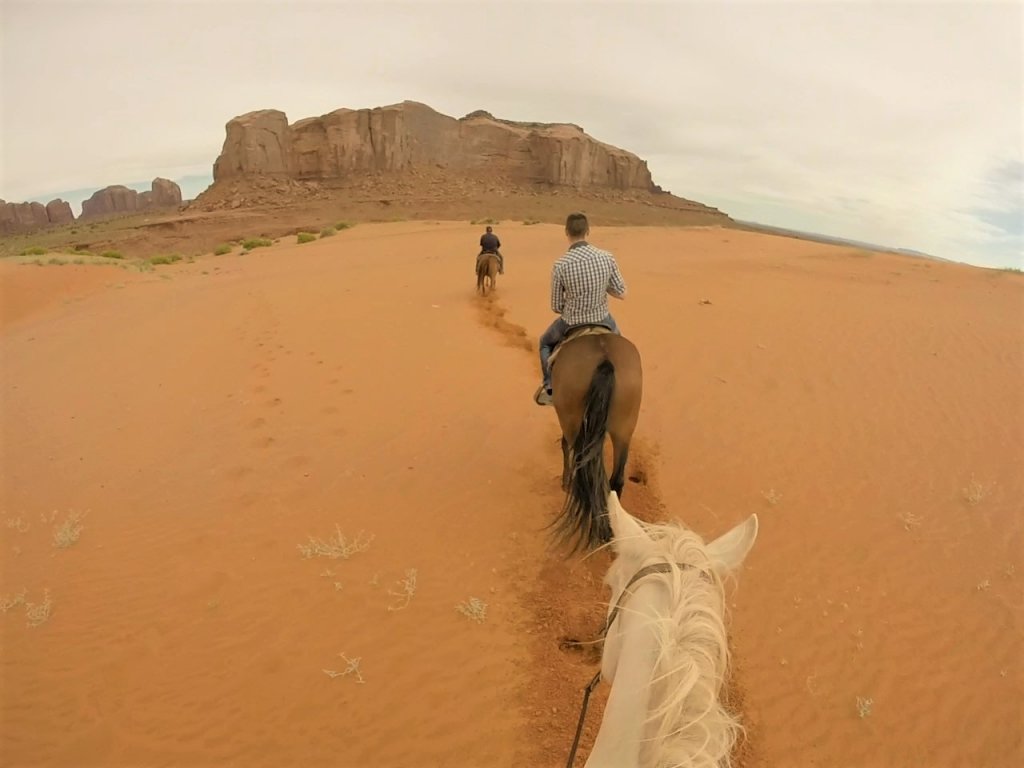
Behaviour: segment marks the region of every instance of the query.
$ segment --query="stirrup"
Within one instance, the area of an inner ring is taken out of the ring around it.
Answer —
[[[551,404],[551,396],[547,392],[547,387],[542,383],[535,392],[534,397],[535,404],[543,406]],[[541,399],[543,395],[547,398],[547,402],[542,402]]]

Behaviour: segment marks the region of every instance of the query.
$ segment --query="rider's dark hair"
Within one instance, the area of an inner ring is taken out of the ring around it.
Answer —
[[[585,236],[589,231],[589,224],[585,214],[577,212],[569,215],[566,220],[565,231],[570,237],[577,238]]]
[[[490,233],[491,231],[492,233],[492,227],[488,225],[487,227],[486,225],[486,232]]]

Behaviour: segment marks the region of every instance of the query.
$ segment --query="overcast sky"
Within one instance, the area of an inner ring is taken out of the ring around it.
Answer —
[[[416,99],[456,118],[478,108],[509,119],[575,122],[593,136],[646,158],[657,183],[680,196],[717,206],[735,218],[814,230],[981,264],[1024,266],[1024,115],[1021,2],[643,2],[475,0],[468,2],[398,2],[174,0],[1,0],[0,197],[9,200],[41,199],[54,192],[210,172],[229,118],[254,109],[281,108],[291,121],[343,107],[360,108]]]

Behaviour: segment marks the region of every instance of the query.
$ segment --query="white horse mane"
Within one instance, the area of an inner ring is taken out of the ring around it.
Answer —
[[[601,728],[586,766],[614,766],[618,768],[724,768],[731,765],[731,753],[743,726],[719,701],[729,664],[723,574],[740,563],[754,541],[758,524],[755,516],[707,546],[697,534],[678,524],[641,523],[624,512],[614,492],[610,493],[609,514],[615,536],[611,544],[618,554],[604,580],[612,589],[612,607],[620,603],[620,611],[606,638],[602,661],[602,676],[613,686]],[[651,564],[668,564],[670,571],[647,574],[622,594],[632,576]]]

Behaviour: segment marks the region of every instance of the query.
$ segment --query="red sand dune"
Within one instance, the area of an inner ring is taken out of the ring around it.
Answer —
[[[553,410],[535,407],[536,339],[548,321],[548,275],[565,242],[558,226],[500,225],[508,271],[489,300],[473,295],[476,228],[460,223],[366,224],[309,245],[288,244],[135,274],[102,267],[0,265],[2,396],[2,597],[52,603],[48,619],[30,627],[21,603],[1,615],[0,755],[5,766],[564,766],[592,657],[559,647],[560,639],[592,636],[603,616],[602,558],[578,564],[547,550],[543,528],[560,506],[558,432]],[[623,505],[641,518],[677,517],[710,538],[757,511],[760,536],[732,591],[731,641],[735,656],[731,693],[749,730],[743,766],[1016,766],[1024,764],[1024,592],[1024,281],[1018,275],[720,229],[594,228],[593,241],[617,254],[631,293],[612,309],[645,360],[645,396]],[[304,559],[298,545],[334,534],[336,524],[345,535],[373,534],[369,547],[346,560]],[[53,545],[54,529],[73,511],[85,512],[79,539],[65,549]],[[487,602],[486,620],[475,623],[455,609],[473,596]],[[584,753],[600,720],[603,690],[589,714]],[[401,581],[415,568],[415,592],[403,607]],[[362,683],[346,670],[341,653],[359,661]]]

